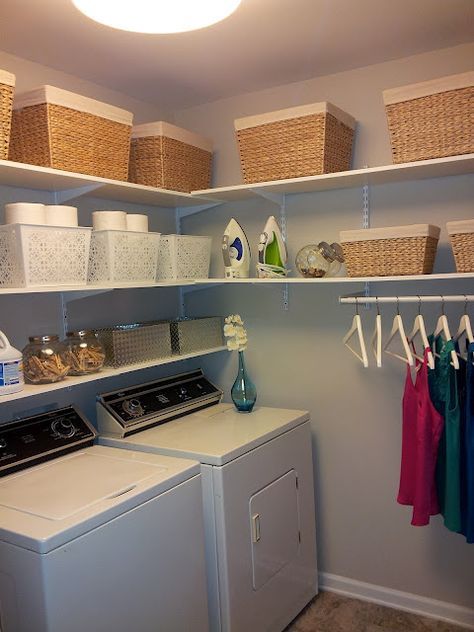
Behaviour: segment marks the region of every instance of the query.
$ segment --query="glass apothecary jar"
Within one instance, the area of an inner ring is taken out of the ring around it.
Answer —
[[[65,345],[59,341],[59,336],[49,334],[47,335],[35,336],[29,337],[29,344],[22,350],[23,358],[24,377],[26,381],[32,384],[41,384],[58,382],[64,379],[69,371],[69,365],[65,359],[66,349]]]
[[[338,273],[344,260],[341,247],[335,243],[330,245],[323,241],[317,244],[310,244],[305,246],[299,250],[296,256],[295,263],[298,271],[304,278],[319,278],[327,276],[336,276]]]
[[[100,371],[104,364],[105,358],[105,351],[95,332],[90,330],[69,331],[64,342],[66,349],[65,359],[70,368],[69,375],[86,375]]]

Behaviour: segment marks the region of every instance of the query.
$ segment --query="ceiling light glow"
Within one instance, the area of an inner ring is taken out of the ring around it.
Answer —
[[[97,22],[117,29],[134,32],[156,34],[176,33],[196,30],[217,23],[232,14],[240,4],[241,0],[71,0],[75,7],[88,17]]]

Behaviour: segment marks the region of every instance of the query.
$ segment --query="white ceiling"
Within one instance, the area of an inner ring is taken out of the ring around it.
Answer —
[[[68,0],[0,0],[0,48],[7,52],[69,73],[169,109],[183,108],[239,94],[463,43],[474,40],[474,0],[244,0],[235,14],[221,23],[196,32],[172,35],[145,35],[118,31],[92,22],[77,11]]]

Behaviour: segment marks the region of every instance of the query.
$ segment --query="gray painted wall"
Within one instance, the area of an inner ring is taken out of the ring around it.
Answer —
[[[353,308],[338,305],[338,296],[363,289],[360,284],[319,287],[290,287],[290,310],[283,311],[280,287],[225,287],[194,292],[188,296],[188,312],[195,315],[240,313],[248,325],[249,343],[246,362],[259,391],[258,404],[309,409],[312,418],[314,450],[319,563],[322,571],[474,608],[474,546],[466,544],[461,536],[446,531],[439,516],[426,528],[410,527],[411,509],[397,505],[401,436],[401,400],[405,376],[403,364],[386,356],[383,369],[365,368],[343,347],[341,340],[352,319]],[[177,123],[215,139],[215,186],[242,182],[233,132],[233,118],[327,99],[355,116],[359,122],[353,166],[389,164],[391,160],[381,89],[473,69],[474,45],[466,45],[250,94],[175,113]],[[435,223],[443,228],[435,270],[454,271],[454,265],[445,230],[446,220],[473,217],[474,175],[405,184],[371,187],[370,196],[372,226],[384,226],[421,222]],[[354,189],[287,197],[288,241],[291,268],[298,249],[308,242],[338,239],[339,230],[361,227],[362,190]],[[213,235],[214,245],[211,276],[222,276],[219,237],[232,215],[244,226],[255,254],[258,236],[268,215],[280,211],[268,202],[256,200],[248,203],[227,204],[186,219],[183,232]],[[452,283],[384,284],[371,287],[373,294],[426,294],[474,292],[473,281]],[[202,360],[207,372],[229,393],[236,371],[237,358],[231,353]],[[376,310],[363,311],[366,336],[370,338]],[[463,305],[446,308],[452,327],[456,329]],[[385,306],[382,310],[385,332],[390,329],[395,307]],[[403,318],[411,329],[417,305],[402,307]],[[439,309],[426,307],[427,324],[433,328]]]
[[[363,369],[340,343],[352,317],[352,309],[336,305],[338,295],[362,289],[357,285],[290,288],[290,311],[282,311],[281,288],[212,288],[187,295],[190,315],[241,313],[249,329],[248,365],[259,391],[259,404],[309,409],[313,425],[319,561],[323,571],[474,608],[474,547],[466,545],[461,537],[446,531],[437,516],[427,528],[410,527],[410,510],[396,505],[401,436],[400,405],[405,368],[388,358],[383,369]],[[380,91],[384,88],[471,69],[474,45],[467,45],[256,93],[177,113],[175,122],[216,139],[215,185],[241,182],[232,126],[233,118],[298,104],[327,99],[346,109],[360,121],[353,166],[385,164],[391,161]],[[375,187],[370,191],[373,226],[429,221],[443,226],[446,220],[472,216],[474,192],[473,175],[406,185]],[[291,262],[300,246],[316,239],[336,240],[340,229],[361,226],[362,191],[349,190],[288,197],[288,242]],[[175,315],[177,306],[175,290],[131,290],[96,296],[71,304],[71,324],[80,326]],[[1,422],[35,407],[76,401],[93,418],[95,393],[200,365],[228,392],[236,372],[236,355],[222,354],[215,357],[109,381],[103,386],[98,383],[1,407]],[[0,326],[20,348],[29,334],[59,329],[60,307],[58,297],[37,295],[1,298]],[[135,110],[138,122],[166,115],[119,94],[5,54],[0,54],[0,67],[17,73],[21,90],[47,82]],[[246,229],[254,247],[266,217],[277,210],[266,201],[222,206],[184,220],[184,232],[215,236],[211,275],[222,275],[219,236],[230,217],[236,216]],[[407,293],[474,292],[474,283],[432,283],[384,285],[372,289],[379,293]],[[43,194],[4,187],[0,189],[0,204],[17,200],[43,201]],[[99,208],[118,208],[113,202],[83,198],[79,202],[82,223],[90,226],[90,211]],[[146,209],[150,214],[154,230],[174,232],[173,213]],[[435,269],[454,269],[444,231]],[[383,308],[384,328],[390,327],[393,308]],[[374,310],[362,314],[369,333],[374,317]],[[454,327],[461,308],[449,307],[448,312]],[[412,306],[401,311],[409,323],[417,309]],[[430,323],[434,323],[436,309],[425,310]],[[125,210],[143,208],[120,204]]]

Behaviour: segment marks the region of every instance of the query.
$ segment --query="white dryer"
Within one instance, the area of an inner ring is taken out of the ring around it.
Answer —
[[[312,453],[309,414],[304,411],[257,407],[251,414],[239,414],[232,405],[219,403],[222,393],[198,370],[100,396],[97,407],[100,436],[98,441],[104,445],[199,460],[201,464],[211,630],[230,632],[281,632],[317,592],[317,575]]]
[[[97,432],[72,406],[0,426],[0,629],[4,632],[182,632],[186,630],[208,631],[208,621],[199,464],[193,461],[91,445]]]

